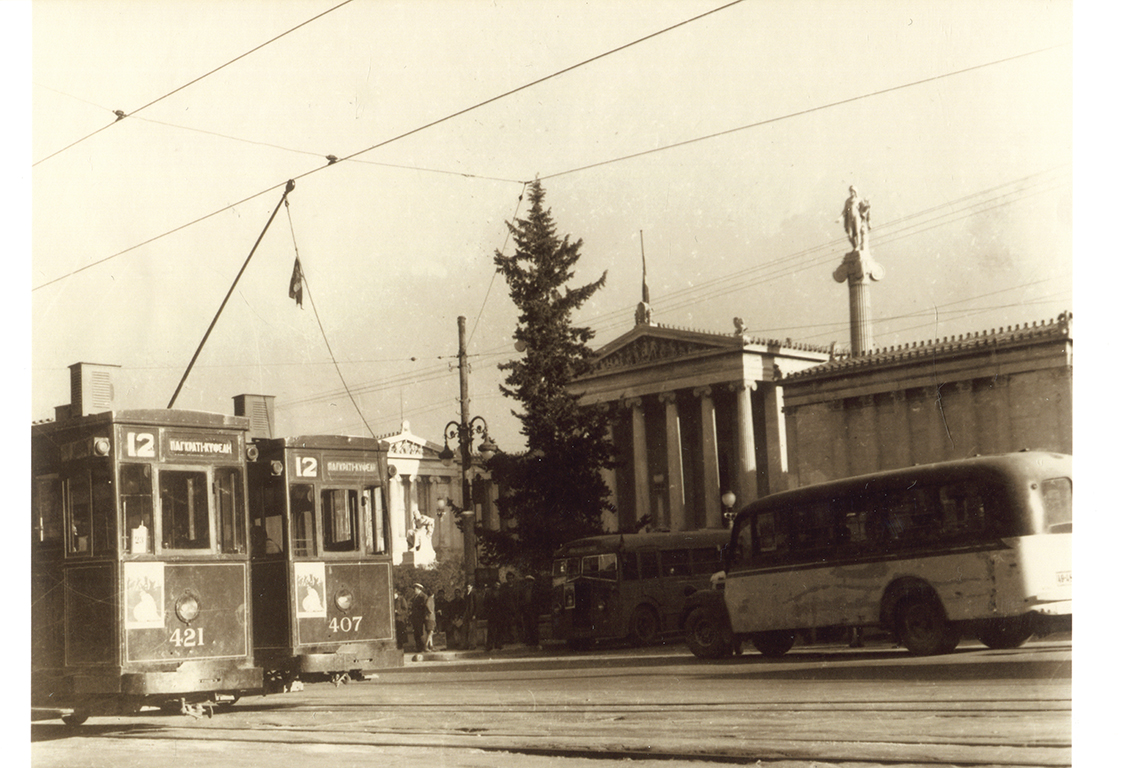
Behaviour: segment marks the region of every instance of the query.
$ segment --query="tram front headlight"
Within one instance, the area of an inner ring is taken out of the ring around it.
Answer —
[[[354,601],[354,597],[351,591],[345,588],[338,591],[335,596],[334,600],[336,605],[340,610],[345,612],[350,610]]]
[[[197,618],[200,612],[200,608],[198,598],[194,595],[190,593],[186,593],[177,599],[175,606],[175,612],[178,618],[186,624],[188,624]]]

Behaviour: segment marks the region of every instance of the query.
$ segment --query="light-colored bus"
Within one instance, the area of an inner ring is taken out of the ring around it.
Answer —
[[[792,647],[796,630],[843,627],[879,627],[888,631],[914,655],[950,653],[963,635],[974,636],[991,648],[1014,648],[1033,635],[1066,627],[1071,620],[1072,457],[1043,452],[1024,452],[918,466],[830,482],[767,496],[748,505],[735,517],[724,577],[715,578],[716,590],[694,596],[680,617],[693,652],[706,659],[726,656],[748,639],[764,654],[780,656]]]
[[[664,532],[594,536],[570,542],[555,552],[552,579],[552,622],[554,637],[564,639],[571,648],[589,647],[594,641],[626,638],[636,645],[649,645],[662,635],[679,631],[678,620],[687,594],[709,586],[709,577],[722,565],[722,547],[729,542],[729,531],[720,529],[672,533]]]

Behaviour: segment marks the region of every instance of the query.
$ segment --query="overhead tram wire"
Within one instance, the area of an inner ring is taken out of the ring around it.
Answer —
[[[352,0],[345,0],[337,5],[301,23],[200,76],[176,88],[130,112],[118,111],[114,121],[102,127],[43,158],[33,163],[32,168],[85,141],[124,119],[133,115],[195,84],[240,60],[290,34],[295,31],[352,2]]]
[[[882,89],[821,105],[710,134],[631,154],[570,169],[541,177],[543,181],[669,150],[798,117],[928,83],[933,82],[1028,57],[1060,48],[1067,44],[1061,44],[1040,49],[934,76]]]
[[[337,373],[354,408],[373,438],[377,437],[367,422],[366,418],[359,406],[347,383],[337,362],[315,304],[311,289],[304,272],[304,268],[299,268],[299,280],[308,291],[308,298],[329,355],[333,362]],[[285,207],[297,261],[299,265],[299,254],[289,204],[286,198]]]
[[[736,0],[660,30],[510,90],[420,126],[329,163],[291,177],[288,181],[297,181],[341,162],[354,160],[358,156],[403,139],[540,84],[676,29],[743,2],[743,0]],[[53,279],[32,288],[33,292],[113,259],[229,210],[284,186],[288,182],[281,182],[191,221]]]

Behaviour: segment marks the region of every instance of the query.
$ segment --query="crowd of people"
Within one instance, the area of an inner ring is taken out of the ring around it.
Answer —
[[[522,643],[533,648],[540,645],[539,620],[549,604],[545,585],[528,574],[520,581],[514,572],[508,572],[503,582],[496,581],[479,591],[470,583],[463,589],[455,588],[450,598],[442,587],[432,594],[421,582],[412,585],[413,596],[407,597],[396,591],[394,604],[396,633],[399,648],[404,650],[408,633],[412,633],[413,651],[434,651],[434,634],[444,634],[446,650],[473,650],[481,639],[478,635],[486,625],[484,651],[501,650],[505,644]]]

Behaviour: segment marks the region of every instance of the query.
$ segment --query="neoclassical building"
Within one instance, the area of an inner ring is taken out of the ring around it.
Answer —
[[[866,354],[842,358],[787,375],[782,382],[790,468],[789,479],[793,487],[875,471],[970,456],[1031,449],[1072,453],[1073,343],[1071,314],[1067,312],[1055,319],[875,350]]]
[[[640,303],[635,328],[598,350],[590,373],[575,380],[571,387],[583,405],[611,411],[611,439],[619,450],[621,465],[605,474],[619,517],[604,521],[607,530],[632,530],[645,519],[653,529],[690,530],[723,527],[722,494],[734,492],[738,504],[787,485],[788,463],[787,430],[778,383],[786,376],[830,360],[831,349],[793,342],[758,338],[748,335],[739,319],[732,333],[710,333],[655,324],[645,303]]]
[[[695,530],[723,526],[723,493],[734,492],[737,507],[762,495],[817,482],[880,470],[965,456],[1031,449],[1072,452],[1072,316],[1067,312],[1055,320],[851,354],[826,347],[751,337],[737,318],[733,334],[709,333],[655,324],[642,301],[634,328],[597,351],[592,371],[571,385],[582,405],[611,411],[611,437],[622,463],[605,474],[619,516],[604,521],[606,530],[633,530],[645,518],[650,529]],[[869,324],[869,312],[851,318]]]

